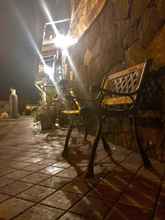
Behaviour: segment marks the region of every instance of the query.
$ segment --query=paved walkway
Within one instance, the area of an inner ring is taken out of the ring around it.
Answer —
[[[149,170],[144,169],[139,155],[117,146],[113,148],[113,162],[104,152],[101,145],[99,148],[95,169],[96,177],[92,180],[87,180],[83,177],[85,172],[89,155],[90,147],[81,144],[81,142],[74,142],[71,147],[72,149],[69,153],[69,158],[67,162],[61,155],[66,130],[59,129],[51,133],[50,135],[37,133],[33,126],[32,118],[24,118],[16,120],[8,120],[0,122],[0,220],[6,220],[10,219],[21,220],[53,220],[57,219],[64,220],[69,219],[73,220],[86,219],[124,220],[128,219],[147,220],[151,219],[160,220],[165,220],[165,191],[164,164],[157,161],[152,161],[153,165],[153,169]]]

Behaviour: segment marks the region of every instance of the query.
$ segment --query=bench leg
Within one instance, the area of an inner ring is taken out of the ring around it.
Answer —
[[[111,150],[109,145],[106,140],[104,136],[101,136],[101,139],[103,144],[104,150],[108,153],[106,154],[111,155]]]
[[[71,122],[70,126],[69,126],[65,141],[64,149],[62,154],[63,156],[67,156],[68,150],[68,146],[72,131],[74,127],[73,124],[73,122]]]
[[[132,120],[133,126],[135,132],[135,136],[138,148],[139,148],[139,151],[141,155],[144,165],[144,167],[149,168],[152,166],[150,161],[147,155],[147,154],[143,148],[142,144],[141,143],[139,136],[137,124],[137,119],[135,116]]]
[[[164,159],[164,151],[165,137],[165,133],[163,130],[163,137],[159,146],[158,146],[160,150],[160,155],[161,153],[160,158],[160,159],[163,163]]]
[[[84,143],[87,142],[88,132],[88,130],[86,126],[85,128],[84,139]]]
[[[92,147],[92,149],[91,156],[90,156],[87,170],[86,177],[88,178],[92,178],[94,175],[94,162],[96,154],[96,152],[99,140],[100,140],[102,128],[101,122],[99,122],[99,126],[97,132],[96,137],[94,141],[94,143]]]

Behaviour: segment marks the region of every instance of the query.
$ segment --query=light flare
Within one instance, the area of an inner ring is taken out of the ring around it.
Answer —
[[[39,1],[41,2],[41,7],[42,5],[43,10],[46,14],[49,21],[50,24],[51,22],[52,26],[52,27],[56,36],[59,34],[60,34],[57,28],[56,27],[56,26],[53,20],[49,10],[47,6],[45,1],[43,0]]]
[[[84,87],[84,86],[79,76],[79,74],[77,69],[69,53],[68,49],[63,49],[63,56],[66,57],[70,65],[71,69],[72,69],[79,84],[79,85],[83,92],[86,98],[88,98],[88,95],[85,88]]]
[[[45,71],[44,72],[49,78],[53,84],[58,94],[59,94],[59,89],[56,82],[54,80],[52,72],[49,68],[50,68],[45,62],[44,58],[41,53],[31,33],[29,30],[29,29],[23,18],[23,17],[18,9],[19,8],[17,8],[13,6],[13,7],[15,10],[15,14],[17,18],[21,25],[21,26],[26,34],[29,41],[32,46],[33,49],[39,58],[40,61],[44,67]]]
[[[68,48],[76,44],[78,41],[79,40],[75,39],[68,35],[64,35],[60,34],[60,33],[56,27],[55,22],[54,22],[46,4],[44,0],[42,0],[42,5],[43,9],[45,12],[47,16],[50,23],[51,25],[52,23],[52,27],[56,36],[54,42],[55,46],[61,49],[62,51],[63,59],[67,58],[70,65],[72,69],[75,74],[76,78],[78,81],[80,86],[84,92],[84,93],[87,98],[87,94],[85,89],[79,77],[78,71],[77,70],[72,60],[70,55],[69,54]]]
[[[65,49],[70,47],[77,43],[77,39],[72,38],[71,36],[67,35],[66,36],[61,34],[58,34],[55,39],[54,42],[56,47],[58,48]]]
[[[68,48],[71,46],[72,46],[77,43],[77,39],[73,38],[72,37],[68,35],[64,35],[59,32],[56,26],[56,23],[58,23],[58,21],[57,22],[53,21],[53,19],[49,10],[46,4],[45,0],[41,0],[41,5],[49,21],[47,24],[51,24],[54,32],[55,34],[55,38],[54,42],[56,47],[63,49]],[[59,22],[63,21],[64,22],[70,20],[68,19],[64,19],[60,21]]]

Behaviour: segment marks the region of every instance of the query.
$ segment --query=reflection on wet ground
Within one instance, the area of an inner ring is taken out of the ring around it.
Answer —
[[[100,145],[95,166],[95,178],[91,179],[85,179],[85,173],[91,147],[90,144],[83,144],[81,135],[75,132],[73,140],[71,144],[67,160],[62,157],[62,153],[66,131],[66,129],[57,129],[48,133],[41,133],[33,127],[33,122],[31,118],[22,118],[18,120],[7,120],[0,123],[0,219],[33,220],[53,220],[58,219],[62,220],[69,219],[73,220],[82,219],[125,219],[146,219],[165,219],[165,188],[164,163],[154,160],[152,162],[154,168],[147,170],[143,167],[141,159],[138,154],[118,146],[113,147],[112,154],[114,158],[109,158]],[[90,137],[91,142],[93,137]]]

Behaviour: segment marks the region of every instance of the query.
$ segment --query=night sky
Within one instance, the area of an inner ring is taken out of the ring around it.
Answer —
[[[37,69],[37,56],[33,47],[31,43],[30,36],[31,35],[39,47],[41,43],[42,33],[42,28],[44,23],[48,21],[40,5],[41,1],[39,0],[2,0],[0,6],[0,72],[0,100],[4,99],[8,99],[9,89],[12,87],[16,88],[21,99],[27,102],[34,102],[37,97],[37,92],[34,86],[34,82]],[[47,0],[46,2],[54,19],[62,19],[68,17],[70,12],[69,0]],[[28,30],[30,34],[28,36],[27,32]]]

